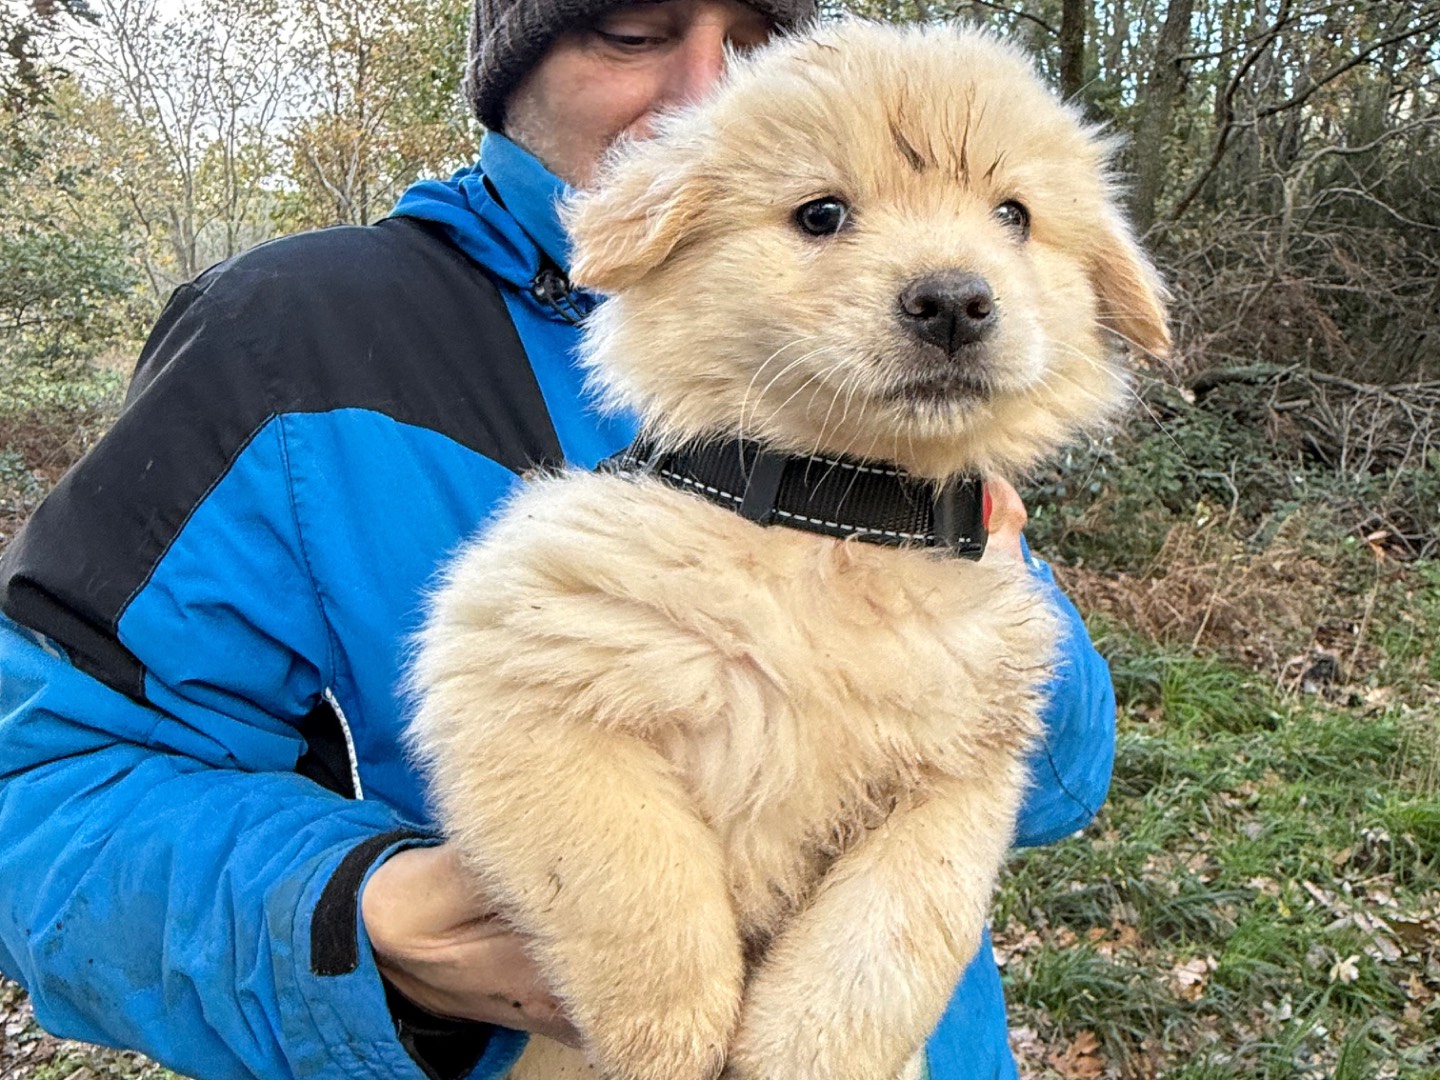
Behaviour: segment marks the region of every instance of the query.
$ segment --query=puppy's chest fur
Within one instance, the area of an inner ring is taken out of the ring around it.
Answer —
[[[647,480],[573,473],[529,485],[490,532],[460,559],[438,609],[431,649],[459,650],[478,696],[467,738],[509,747],[516,737],[544,739],[547,724],[588,725],[630,733],[654,747],[719,839],[741,930],[753,960],[790,914],[802,907],[833,859],[883,824],[895,807],[923,801],[936,777],[1020,775],[1019,759],[1037,730],[1038,695],[1053,649],[1054,617],[1023,567],[985,565],[755,525],[731,513]]]

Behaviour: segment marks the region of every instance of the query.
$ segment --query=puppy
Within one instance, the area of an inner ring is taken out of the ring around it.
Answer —
[[[611,297],[588,321],[584,361],[609,400],[643,419],[641,447],[611,471],[565,473],[530,483],[452,566],[424,632],[414,675],[421,701],[410,733],[444,829],[510,922],[535,940],[535,957],[585,1038],[584,1056],[536,1039],[514,1076],[674,1080],[885,1080],[919,1072],[918,1055],[978,943],[1021,796],[1056,631],[1054,617],[1023,566],[953,558],[973,536],[956,523],[960,476],[1014,473],[1112,411],[1124,391],[1114,341],[1160,353],[1168,344],[1160,287],[1117,212],[1104,166],[1111,145],[1042,87],[1022,53],[984,33],[951,27],[895,28],[851,20],[738,59],[719,94],[614,156],[600,184],[568,207],[576,281]],[[888,490],[925,520],[912,527],[837,520]]]

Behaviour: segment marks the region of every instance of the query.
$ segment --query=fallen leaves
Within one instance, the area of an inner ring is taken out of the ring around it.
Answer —
[[[1180,1000],[1194,1002],[1202,997],[1211,973],[1217,969],[1218,963],[1212,955],[1186,960],[1176,964],[1170,972],[1172,990]]]
[[[1440,941],[1440,919],[1432,914],[1402,913],[1392,892],[1381,885],[1357,891],[1352,882],[1342,882],[1342,893],[1323,888],[1308,880],[1300,884],[1317,906],[1335,917],[1323,928],[1331,934],[1354,928],[1363,939],[1362,953],[1379,964],[1396,964],[1409,957],[1420,958]],[[1359,975],[1351,976],[1351,965],[1338,960],[1330,969],[1330,981],[1348,984],[1356,981]],[[1358,963],[1359,953],[1352,958]]]
[[[1081,1030],[1063,1050],[1050,1052],[1046,1058],[1046,1063],[1065,1080],[1094,1080],[1105,1075],[1107,1064],[1106,1058],[1101,1051],[1098,1037],[1091,1030]]]
[[[1360,958],[1358,953],[1338,960],[1329,967],[1328,978],[1331,983],[1337,982],[1348,985],[1358,981],[1360,976],[1358,965]]]

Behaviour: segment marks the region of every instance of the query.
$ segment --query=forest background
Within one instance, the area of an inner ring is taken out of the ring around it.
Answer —
[[[880,19],[974,19],[1019,39],[1060,92],[1126,139],[1119,155],[1131,215],[1174,292],[1175,357],[1137,370],[1131,418],[1107,438],[1075,449],[1025,484],[1034,544],[1053,561],[1113,667],[1122,712],[1115,786],[1108,807],[1082,836],[1014,858],[995,912],[996,948],[1012,1003],[1013,1042],[1026,1077],[1440,1077],[1440,432],[1440,0],[856,0],[843,6]],[[459,100],[466,0],[0,0],[0,545],[114,416],[136,353],[171,289],[213,263],[284,232],[381,218],[408,182],[466,164],[480,136]],[[152,1076],[158,1065],[44,1036],[21,989],[0,980],[0,1080]]]

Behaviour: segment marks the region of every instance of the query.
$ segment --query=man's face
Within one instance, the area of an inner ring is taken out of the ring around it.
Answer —
[[[623,5],[602,16],[592,26],[562,35],[510,96],[504,132],[540,159],[554,173],[577,188],[589,184],[601,155],[619,135],[647,138],[656,114],[704,96],[722,73],[726,43],[741,49],[763,44],[772,30],[768,18],[738,0],[662,0]]]

